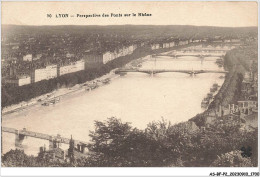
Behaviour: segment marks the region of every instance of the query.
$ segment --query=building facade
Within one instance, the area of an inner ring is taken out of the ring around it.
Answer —
[[[39,69],[35,69],[34,74],[34,82],[37,82],[43,80],[48,80],[54,78],[58,77],[57,76],[57,65],[48,65],[50,66],[45,66],[47,67]]]
[[[24,56],[23,57],[23,61],[32,61],[32,54],[28,54]]]
[[[63,75],[70,73],[71,73],[83,70],[85,69],[85,64],[83,60],[79,60],[81,61],[78,61],[71,63],[68,65],[64,66],[60,66],[58,75],[60,76]]]
[[[17,78],[11,78],[5,79],[5,83],[8,84],[16,86],[21,86],[31,84],[31,77],[26,75],[22,76],[18,76]]]
[[[95,68],[99,67],[103,65],[103,55],[98,53],[87,53],[89,54],[85,54],[83,57],[83,59],[85,63],[85,69],[94,68]]]

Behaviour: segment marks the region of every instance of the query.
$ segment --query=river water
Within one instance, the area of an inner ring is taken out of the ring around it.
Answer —
[[[153,76],[143,73],[128,73],[127,75],[118,77],[110,82],[110,84],[103,86],[89,92],[83,91],[63,97],[59,103],[52,106],[46,106],[36,105],[30,108],[17,112],[2,116],[2,126],[19,129],[26,128],[27,130],[54,135],[60,134],[61,136],[70,138],[71,134],[75,140],[89,141],[89,131],[94,129],[94,121],[98,120],[102,121],[109,117],[115,117],[120,118],[124,122],[131,122],[133,127],[144,129],[149,122],[165,119],[169,121],[173,124],[179,122],[186,121],[197,114],[203,111],[200,105],[202,100],[209,92],[211,86],[215,83],[222,85],[225,80],[218,78],[225,74],[213,73],[209,73],[199,74],[194,77],[184,73],[160,73]],[[202,60],[198,57],[184,56],[176,59],[164,56],[164,57],[151,58],[142,63],[142,69],[149,69],[153,68],[160,69],[169,69],[198,70],[202,69],[207,70],[224,70],[216,65],[215,62],[218,57],[207,57]],[[39,148],[45,144],[47,148],[50,142],[28,137],[23,142],[24,149],[27,154],[37,155]],[[2,135],[3,153],[15,148],[15,135],[4,132]],[[63,150],[69,147],[66,145],[62,145]]]

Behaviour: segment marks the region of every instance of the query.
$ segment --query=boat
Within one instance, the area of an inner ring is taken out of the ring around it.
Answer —
[[[210,88],[210,92],[212,93],[216,92],[218,88],[213,86],[214,87]]]
[[[207,96],[210,100],[211,99],[213,98],[213,94],[212,93],[208,93]]]
[[[214,83],[213,86],[213,88],[216,88],[221,87],[216,83]]]
[[[50,103],[54,104],[59,102],[60,100],[60,98],[58,97],[56,97],[52,99],[51,98]]]
[[[88,84],[88,87],[92,90],[99,87],[97,83],[91,83],[93,84]]]
[[[219,58],[215,60],[217,61],[215,62],[219,63],[223,63],[223,59],[221,58]]]
[[[201,107],[203,108],[207,108],[209,104],[209,100],[205,100],[205,98],[204,98],[201,103]]]
[[[207,97],[206,97],[202,100],[204,101],[208,101],[211,100]]]
[[[104,84],[108,84],[110,81],[110,79],[108,78],[105,79],[101,82]]]
[[[55,97],[52,99],[48,100],[41,104],[44,106],[54,105],[55,104],[59,102],[60,101],[60,97]]]
[[[42,106],[49,106],[49,103],[48,102],[44,102],[43,104],[42,102]]]

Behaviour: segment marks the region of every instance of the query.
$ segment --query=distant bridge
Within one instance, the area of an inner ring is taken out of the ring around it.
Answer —
[[[18,130],[13,128],[3,127],[2,128],[2,132],[5,132],[15,134],[15,146],[19,148],[22,148],[22,143],[25,137],[31,137],[39,139],[48,140],[49,142],[49,150],[51,150],[55,148],[60,144],[70,144],[71,139],[66,138],[59,136],[61,135],[53,136],[46,134],[36,132],[28,131],[24,128],[23,130]],[[87,145],[87,143],[82,141],[77,140],[73,140],[75,145],[76,149],[82,153],[84,153]]]
[[[218,57],[222,55],[217,54],[213,55],[215,54],[191,54],[193,53],[188,54],[182,53],[184,54],[180,53],[178,54],[157,54],[152,56],[166,56],[175,58],[185,56],[192,56],[201,58],[208,57]]]
[[[154,69],[156,70],[150,69],[119,69],[115,71],[116,74],[132,72],[138,72],[145,73],[153,75],[153,74],[169,72],[173,72],[184,73],[192,75],[194,75],[202,73],[229,73],[226,71],[210,70],[178,70],[168,69],[170,70],[164,69]]]
[[[231,49],[182,49],[184,50],[180,50],[178,51],[185,52],[193,52],[208,53],[223,53],[228,51],[229,50]]]

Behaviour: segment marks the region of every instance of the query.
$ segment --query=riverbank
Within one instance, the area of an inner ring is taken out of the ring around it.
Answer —
[[[218,92],[214,97],[214,99],[203,113],[197,115],[190,119],[190,121],[194,121],[198,126],[205,126],[209,119],[221,118],[220,107],[224,108],[229,106],[229,104],[233,104],[237,105],[237,101],[244,99],[242,95],[242,82],[246,72],[248,72],[250,67],[250,63],[252,63],[253,58],[257,58],[257,53],[255,53],[257,49],[256,45],[252,44],[250,46],[246,46],[233,49],[227,52],[224,58],[224,68],[230,72],[225,76],[225,80],[222,86]]]
[[[54,95],[57,97],[66,94],[73,93],[82,88],[75,88],[77,87],[82,87],[82,85],[95,82],[106,77],[106,75],[111,75],[111,71],[112,71],[120,67],[127,65],[128,63],[150,55],[179,49],[194,45],[196,44],[187,44],[189,45],[177,46],[165,49],[151,50],[149,46],[139,48],[132,54],[128,56],[120,57],[112,61],[107,63],[107,64],[100,68],[68,74],[58,78],[47,80],[42,81],[28,85],[23,86],[16,88],[6,88],[2,87],[2,116],[13,112],[22,110],[25,108],[39,104],[38,100],[45,101],[49,99]],[[6,106],[5,99],[11,99],[17,102],[17,100],[25,100],[18,103]],[[138,64],[133,64],[134,67],[137,67]],[[68,88],[74,88],[70,90],[65,90]],[[24,99],[28,97],[30,99]],[[107,77],[109,79],[111,77]]]
[[[12,113],[21,111],[25,109],[28,109],[33,106],[38,105],[42,105],[55,99],[62,100],[63,97],[72,94],[83,91],[90,91],[107,84],[111,81],[120,76],[114,73],[114,71],[118,68],[111,70],[109,73],[94,79],[90,81],[87,81],[83,83],[74,85],[73,87],[65,88],[67,87],[57,89],[51,92],[34,98],[26,102],[22,102],[22,103],[10,106],[2,109],[2,116],[7,115]],[[130,61],[127,65],[126,63],[125,67],[134,68],[139,67],[141,66],[137,66],[149,57],[149,54],[148,56],[136,59],[137,60]],[[57,104],[59,103],[54,103]]]
[[[70,94],[85,90],[86,91],[90,91],[108,83],[115,78],[119,76],[114,74],[114,70],[111,71],[111,72],[107,74],[97,78],[90,81],[86,81],[85,83],[80,84],[76,84],[75,86],[67,88],[63,88],[57,89],[51,92],[34,98],[26,102],[23,102],[19,104],[13,105],[9,107],[5,108],[2,109],[2,116],[5,115],[23,110],[24,109],[28,109],[33,106],[43,104],[53,99],[57,98],[62,99],[62,97],[66,96]]]

